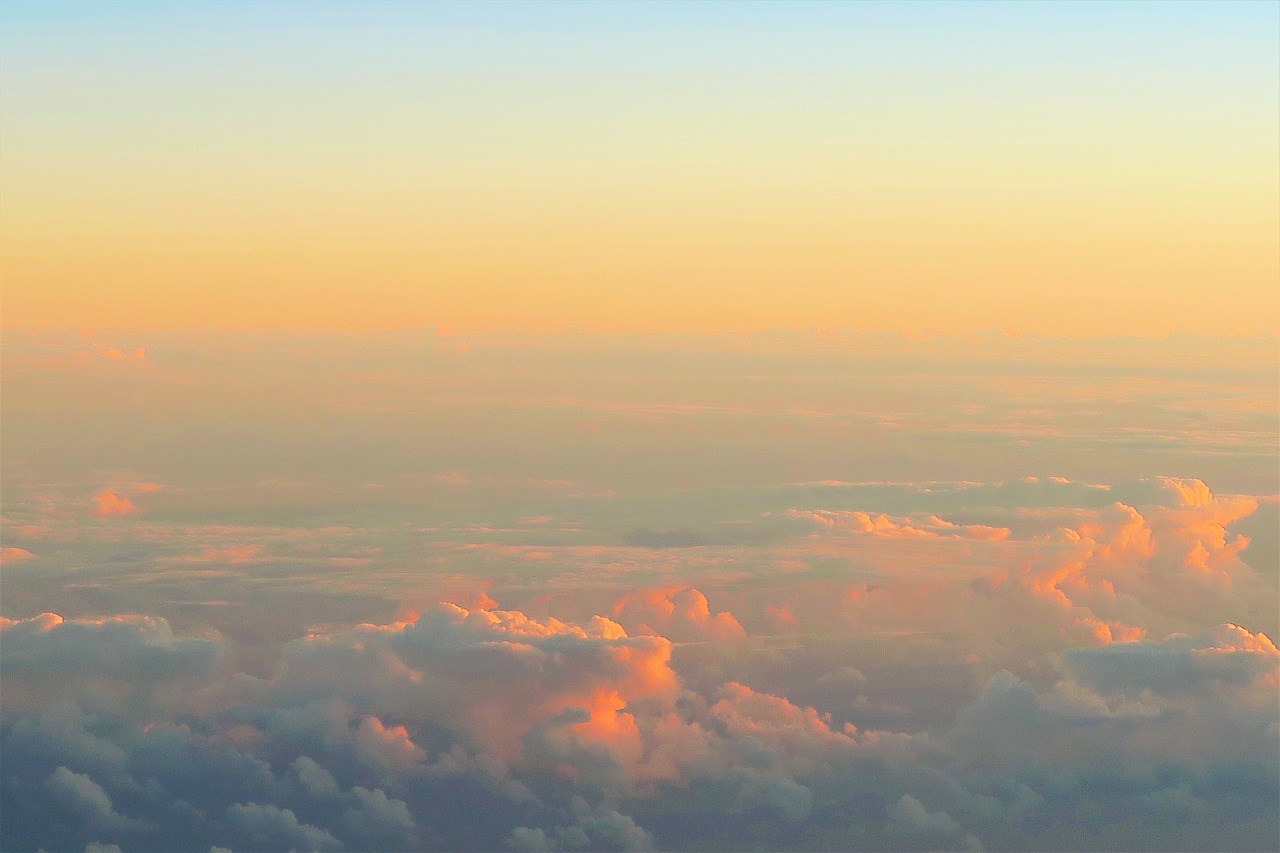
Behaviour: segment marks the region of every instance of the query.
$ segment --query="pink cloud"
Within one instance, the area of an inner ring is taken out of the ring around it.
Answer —
[[[104,518],[132,514],[137,512],[137,507],[129,498],[121,495],[115,490],[107,488],[100,491],[93,496],[94,507],[92,513],[97,516]]]
[[[83,349],[66,354],[47,357],[43,360],[50,366],[85,370],[91,370],[96,366],[110,364],[145,364],[149,362],[146,347],[107,346],[91,341],[92,349],[87,350]]]
[[[386,726],[377,716],[368,716],[361,722],[355,734],[355,742],[360,748],[373,757],[383,766],[400,769],[411,767],[425,760],[427,753],[413,742],[405,726]]]
[[[107,359],[120,360],[143,361],[147,360],[147,353],[146,349],[141,347],[135,348],[125,349],[114,347],[108,347],[98,346],[96,350],[97,354],[102,357]]]
[[[657,635],[680,641],[740,639],[747,634],[733,614],[725,611],[713,614],[706,596],[698,589],[675,586],[647,590],[630,594],[619,599],[614,606],[613,615],[636,633]]]
[[[361,626],[349,635],[315,636],[289,649],[279,686],[285,690],[326,684],[337,695],[376,694],[395,698],[378,712],[379,718],[429,714],[468,735],[470,743],[505,759],[514,759],[525,751],[525,736],[547,720],[567,715],[568,735],[609,743],[622,754],[639,756],[639,733],[627,706],[640,699],[674,695],[678,680],[669,666],[671,643],[662,637],[630,637],[620,624],[598,616],[581,625],[550,618],[542,621],[513,610],[470,610],[451,604],[439,604],[396,624]]]
[[[37,556],[24,548],[13,546],[7,546],[5,547],[0,547],[0,564],[8,564],[22,562],[33,559]]]
[[[820,529],[828,529],[875,535],[885,537],[948,538],[967,538],[989,540],[1004,540],[1010,536],[1011,531],[1007,528],[982,525],[958,525],[934,515],[917,518],[895,517],[880,513],[834,510],[805,510],[793,509],[786,512],[789,516],[810,521]]]
[[[267,559],[263,546],[257,545],[240,545],[238,546],[216,547],[212,546],[206,547],[198,554],[178,557],[163,558],[163,562],[182,563],[202,563],[241,564],[263,562]]]

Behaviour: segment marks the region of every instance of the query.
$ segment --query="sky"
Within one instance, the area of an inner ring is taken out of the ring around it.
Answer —
[[[55,851],[1154,850],[1274,850],[1280,834],[1280,78],[1280,5],[1273,3],[3,3],[0,25],[0,850]]]
[[[1280,333],[1280,167],[1274,154],[1280,142],[1280,13],[1274,3],[317,3],[6,3],[0,13],[0,258],[6,328],[445,328],[695,332],[814,327],[958,333],[993,328],[1053,335]]]

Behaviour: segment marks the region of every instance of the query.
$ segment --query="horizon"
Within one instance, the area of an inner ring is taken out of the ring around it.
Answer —
[[[267,853],[290,851],[781,851],[1280,850],[1280,2],[1203,2],[430,2],[410,0],[0,0],[0,851]]]

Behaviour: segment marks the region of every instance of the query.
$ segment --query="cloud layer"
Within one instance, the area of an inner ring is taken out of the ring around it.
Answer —
[[[1020,570],[955,568],[947,579],[904,577],[883,583],[801,582],[785,604],[794,631],[781,643],[761,598],[739,597],[743,621],[694,587],[662,587],[618,596],[609,615],[576,621],[506,609],[437,604],[393,622],[321,629],[281,644],[273,672],[263,678],[237,670],[235,643],[223,635],[184,636],[158,616],[64,619],[52,613],[3,623],[5,848],[79,849],[94,842],[130,849],[400,849],[404,848],[633,849],[751,845],[807,849],[1124,847],[1150,844],[1190,850],[1265,846],[1276,832],[1279,653],[1269,636],[1226,622],[1192,633],[1167,632],[1158,625],[1181,614],[1184,584],[1192,584],[1205,612],[1243,606],[1236,595],[1255,578],[1219,527],[1245,504],[1224,504],[1195,482],[1135,483],[1129,493],[1165,502],[1070,509],[1077,525],[1031,536],[1034,552],[1018,547]],[[826,555],[829,537],[902,537],[906,523],[867,523],[842,511],[804,510],[786,514],[818,526],[802,540]],[[965,670],[973,686],[967,698],[937,687],[923,697],[954,704],[942,714],[913,713],[912,680],[923,661]],[[1011,544],[981,525],[980,543]],[[904,534],[909,541],[975,537]],[[824,710],[785,695],[812,695]],[[814,519],[853,517],[851,526]]]
[[[442,334],[425,340],[109,338],[102,345],[147,358],[71,357],[85,342],[6,338],[4,495],[0,635],[0,848],[18,850],[1175,849],[1270,849],[1280,829],[1276,485],[1257,463],[1275,456],[1272,344],[847,340],[838,337],[615,344],[476,336],[465,354]]]

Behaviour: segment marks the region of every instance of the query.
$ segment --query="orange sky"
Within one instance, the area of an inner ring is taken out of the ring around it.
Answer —
[[[1090,30],[1094,10],[1025,7],[992,23],[952,10],[951,31],[922,28],[918,11],[767,7],[751,20],[704,20],[684,10],[638,34],[622,9],[581,22],[559,17],[478,25],[461,9],[403,8],[408,25],[354,28],[345,6],[298,35],[281,7],[243,8],[215,28],[198,6],[131,31],[118,21],[18,14],[6,29],[0,108],[0,255],[4,325],[11,328],[491,328],[702,331],[786,327],[962,331],[991,328],[1071,335],[1280,332],[1280,85],[1265,5],[1216,16],[1198,5],[1173,22],[1145,7],[1127,7],[1109,21],[1120,35],[1110,40]]]

